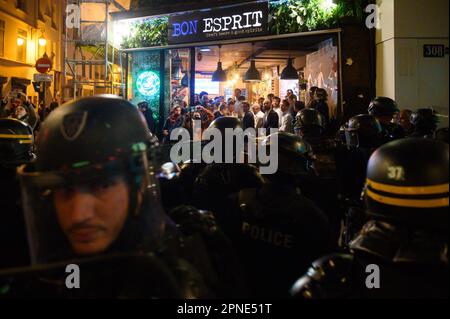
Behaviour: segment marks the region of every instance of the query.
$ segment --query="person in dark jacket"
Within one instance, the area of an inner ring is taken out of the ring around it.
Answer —
[[[315,99],[313,103],[311,103],[310,108],[313,108],[317,110],[322,116],[324,120],[325,127],[328,127],[330,120],[328,102],[327,104],[328,95],[325,89],[319,88],[318,88],[315,93]]]
[[[179,106],[175,106],[172,110],[170,116],[167,118],[163,128],[163,143],[169,143],[170,139],[170,135],[173,129],[180,127],[182,127],[184,122],[184,118],[181,114],[181,107]]]
[[[155,134],[156,128],[156,126],[155,121],[153,117],[153,113],[151,109],[146,101],[142,101],[144,102],[140,102],[138,105],[139,110],[141,111],[145,118],[147,125],[149,129],[152,134]]]
[[[263,128],[267,130],[267,134],[270,134],[270,129],[278,129],[279,127],[279,119],[278,115],[272,108],[272,104],[269,99],[263,102],[263,109],[265,114],[263,120]]]
[[[243,125],[243,130],[245,130],[248,128],[255,128],[255,119],[253,114],[250,110],[250,104],[247,102],[243,102],[242,105],[244,116],[242,121]]]

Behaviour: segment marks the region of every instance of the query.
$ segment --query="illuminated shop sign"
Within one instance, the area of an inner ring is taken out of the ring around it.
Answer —
[[[151,71],[146,71],[141,73],[140,73],[137,79],[136,83],[136,87],[139,93],[143,95],[144,96],[151,97],[158,93],[159,93],[160,87],[160,77],[155,72]]]
[[[232,7],[193,12],[178,15],[174,15],[169,18],[169,44],[174,44],[229,39],[256,36],[264,35],[268,34],[268,2],[258,2]]]

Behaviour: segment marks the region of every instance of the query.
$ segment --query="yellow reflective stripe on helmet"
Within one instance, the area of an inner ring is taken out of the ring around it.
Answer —
[[[378,183],[371,180],[367,178],[367,185],[376,190],[394,194],[407,195],[428,195],[448,193],[449,191],[449,184],[436,185],[432,186],[396,186]]]
[[[19,144],[31,144],[34,142],[30,139],[26,139],[28,140],[21,140],[20,139]]]
[[[21,135],[5,134],[0,134],[0,138],[5,139],[30,139],[34,136],[30,135]]]
[[[402,207],[421,208],[430,208],[449,207],[449,197],[437,199],[405,199],[389,197],[377,194],[373,192],[369,189],[366,189],[366,195],[372,199],[383,204]]]

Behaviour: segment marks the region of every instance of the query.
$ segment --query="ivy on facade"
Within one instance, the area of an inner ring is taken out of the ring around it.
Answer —
[[[280,1],[271,1],[270,6],[269,29],[270,33],[275,35],[328,29],[338,27],[347,21],[356,22],[362,22],[364,18],[364,9],[370,1],[366,0],[334,0],[332,3],[331,0],[284,0]],[[122,44],[122,48],[135,48],[167,45],[168,37],[168,17],[149,19],[137,22],[132,25],[132,35],[124,39]]]

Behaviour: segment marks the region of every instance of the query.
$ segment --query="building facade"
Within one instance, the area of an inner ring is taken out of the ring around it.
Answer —
[[[396,100],[401,108],[414,110],[423,107],[432,107],[442,115],[446,116],[441,119],[441,126],[448,126],[449,102],[449,56],[448,52],[449,44],[449,0],[434,0],[430,1],[422,0],[407,1],[403,0],[377,0],[379,10],[379,25],[376,33],[377,75],[376,86],[378,95],[388,96]],[[427,52],[431,46],[431,52]]]
[[[27,94],[31,100],[37,104],[39,95],[35,90],[33,84],[33,75],[37,72],[35,68],[36,60],[46,54],[52,61],[52,69],[49,73],[53,75],[53,81],[46,84],[45,100],[47,104],[54,98],[59,99],[62,86],[64,61],[63,34],[64,30],[63,25],[65,6],[65,0],[0,0],[0,92],[3,97],[16,89]]]

